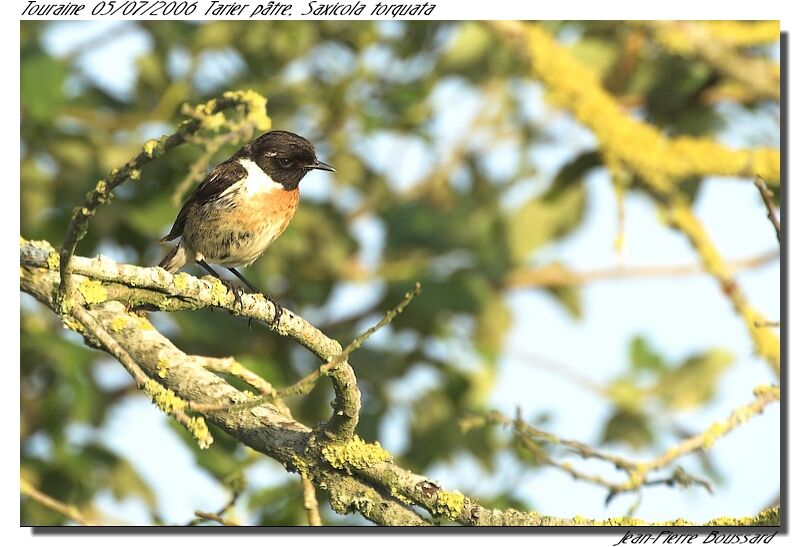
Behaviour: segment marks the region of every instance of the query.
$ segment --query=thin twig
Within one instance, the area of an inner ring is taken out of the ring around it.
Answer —
[[[466,430],[491,424],[511,426],[520,442],[538,461],[555,467],[569,474],[576,479],[601,485],[609,489],[608,502],[615,496],[623,492],[635,491],[644,486],[665,485],[689,486],[696,483],[711,491],[711,484],[703,478],[695,477],[678,466],[668,478],[648,479],[650,473],[662,469],[681,457],[699,450],[709,450],[717,440],[764,410],[767,405],[780,399],[780,389],[776,386],[759,386],[754,390],[755,400],[734,410],[725,421],[712,423],[706,430],[671,447],[658,456],[646,461],[637,461],[601,451],[578,441],[563,438],[525,423],[521,418],[511,419],[498,412],[494,411],[482,416],[472,416],[461,421],[461,427]],[[617,483],[595,475],[588,475],[576,470],[569,464],[553,460],[537,442],[563,446],[584,459],[595,459],[608,462],[618,469],[627,472],[628,481]]]
[[[629,279],[634,278],[677,277],[700,274],[706,271],[702,264],[690,264],[643,266],[622,266],[579,271],[572,271],[563,266],[554,264],[533,268],[521,268],[511,271],[504,280],[504,286],[511,289],[527,287],[561,287],[580,286],[600,281]],[[780,258],[780,252],[773,251],[747,258],[725,260],[726,263],[732,272],[758,268]]]
[[[278,390],[277,397],[282,398],[292,395],[306,394],[312,390],[317,380],[320,376],[328,374],[343,362],[352,352],[361,347],[364,342],[376,332],[391,322],[421,291],[421,284],[417,282],[413,290],[406,293],[403,300],[394,308],[386,313],[380,321],[363,332],[346,346],[340,354],[291,386]]]
[[[241,526],[238,522],[228,519],[216,513],[207,512],[199,511],[195,511],[195,515],[201,519],[213,521],[218,523],[224,526]]]
[[[322,526],[318,503],[314,486],[312,482],[308,479],[306,475],[301,475],[301,483],[303,499],[303,505],[308,517],[309,525],[312,526]]]
[[[241,525],[232,519],[225,519],[224,514],[234,506],[241,494],[242,490],[236,490],[233,493],[229,501],[219,510],[215,512],[211,512],[195,511],[196,518],[189,522],[187,526],[195,526],[199,524],[204,520],[211,520],[227,526],[237,526]]]
[[[767,210],[767,216],[775,230],[779,244],[781,240],[780,231],[780,222],[777,215],[775,205],[773,200],[774,194],[767,186],[765,182],[761,176],[756,176],[754,181],[761,195],[763,201]]]
[[[20,493],[24,496],[28,497],[43,506],[54,511],[68,519],[85,526],[97,526],[97,524],[84,517],[78,509],[73,506],[65,504],[51,497],[37,489],[24,479],[20,479]]]
[[[267,394],[240,402],[216,404],[203,404],[191,403],[190,409],[203,413],[227,410],[239,410],[254,407],[293,395],[304,395],[311,391],[320,377],[331,373],[340,365],[345,362],[348,356],[362,345],[369,337],[392,321],[421,291],[421,285],[417,283],[412,291],[405,294],[404,299],[394,308],[386,313],[384,317],[374,325],[367,329],[354,339],[337,355],[323,364],[311,373],[289,386],[278,390],[271,394]]]

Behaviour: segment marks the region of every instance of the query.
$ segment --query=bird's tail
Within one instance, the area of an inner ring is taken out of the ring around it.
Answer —
[[[182,240],[178,245],[174,246],[160,262],[159,266],[165,269],[171,273],[175,273],[187,263],[187,251]]]

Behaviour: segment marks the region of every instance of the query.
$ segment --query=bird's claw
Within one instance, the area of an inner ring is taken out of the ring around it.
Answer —
[[[245,292],[241,286],[234,282],[230,280],[224,279],[220,279],[224,286],[233,293],[234,299],[234,307],[241,310],[243,306],[242,300],[242,296]]]
[[[274,315],[272,321],[271,319],[270,325],[273,329],[277,328],[283,313],[283,307],[275,301],[268,295],[264,294],[266,300],[272,304],[274,308]]]

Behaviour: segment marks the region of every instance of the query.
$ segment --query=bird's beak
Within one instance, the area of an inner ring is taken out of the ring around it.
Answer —
[[[305,167],[310,170],[313,169],[334,172],[336,172],[335,168],[330,165],[318,160],[316,160],[311,164]]]

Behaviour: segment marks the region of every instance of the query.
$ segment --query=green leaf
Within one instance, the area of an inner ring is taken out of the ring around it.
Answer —
[[[682,409],[691,409],[709,402],[715,396],[718,382],[722,374],[734,361],[734,356],[729,352],[719,349],[715,349],[693,356],[684,361],[677,369],[669,370],[662,375],[658,384],[654,390],[655,395],[668,407]]]
[[[629,356],[632,369],[641,371],[646,370],[661,370],[665,368],[665,363],[663,358],[655,350],[643,336],[636,336],[631,340],[629,348]]]
[[[619,409],[615,413],[607,422],[603,432],[602,439],[602,443],[620,443],[625,444],[635,449],[643,448],[652,444],[654,437],[648,418],[642,413]]]
[[[447,49],[442,57],[441,62],[445,68],[453,70],[466,67],[471,67],[474,63],[482,58],[487,52],[491,44],[491,38],[487,29],[484,24],[477,22],[465,22],[459,26],[458,30]]]
[[[499,294],[486,300],[477,317],[477,325],[475,335],[475,343],[479,351],[492,361],[496,358],[502,348],[505,337],[512,322],[512,314]]]
[[[631,378],[623,377],[612,382],[608,389],[608,396],[614,402],[617,407],[633,412],[638,412],[642,406],[647,395],[646,391]]]
[[[559,287],[550,287],[546,289],[546,293],[554,298],[569,314],[572,318],[577,320],[582,317],[582,298],[580,288],[573,286],[563,286]]]
[[[586,194],[582,185],[569,185],[554,195],[533,198],[505,218],[507,239],[512,261],[517,264],[526,262],[533,251],[557,238],[568,234],[579,225],[583,217],[586,204]]]
[[[25,58],[21,60],[20,77],[21,102],[23,113],[40,122],[50,123],[64,102],[63,87],[68,71],[67,65],[59,60],[42,55],[31,58]]]

